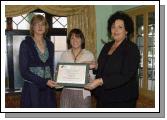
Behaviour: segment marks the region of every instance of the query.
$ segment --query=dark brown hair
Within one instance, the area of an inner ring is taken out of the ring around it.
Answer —
[[[68,49],[72,48],[70,41],[72,35],[74,34],[81,39],[81,48],[84,49],[85,47],[85,38],[81,30],[76,28],[75,28],[71,30],[68,35],[67,40]]]

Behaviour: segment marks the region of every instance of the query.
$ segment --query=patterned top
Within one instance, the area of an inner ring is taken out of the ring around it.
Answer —
[[[51,76],[50,67],[48,66],[44,67],[30,67],[30,71],[35,74],[41,77],[46,79],[47,78],[51,78]],[[41,52],[35,43],[35,47],[37,51],[39,57],[42,62],[45,63],[47,60],[49,56],[48,47],[47,49],[46,42],[44,42],[45,46],[46,49],[45,49],[44,53],[41,53]]]

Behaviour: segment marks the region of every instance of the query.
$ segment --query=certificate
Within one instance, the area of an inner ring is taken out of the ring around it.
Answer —
[[[84,85],[88,83],[88,74],[89,68],[88,64],[82,63],[58,63],[58,70],[56,76],[56,82],[61,85],[71,87],[84,87]]]

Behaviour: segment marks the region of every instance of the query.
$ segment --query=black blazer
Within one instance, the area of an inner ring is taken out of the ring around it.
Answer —
[[[113,53],[112,55],[108,55],[108,51],[109,51],[114,42],[114,41],[105,44],[99,56],[98,61],[98,66],[96,78],[102,78],[103,80],[103,85],[99,87],[98,87],[92,92],[94,93],[96,98],[101,101],[104,102],[120,101],[124,101],[133,99],[137,99],[138,95],[138,84],[137,73],[140,60],[140,53],[136,45],[132,42],[128,40],[124,40],[120,45]]]
[[[38,87],[43,89],[47,87],[46,84],[47,80],[52,78],[45,79],[38,76],[32,73],[29,69],[29,67],[42,67],[49,66],[51,70],[51,74],[53,78],[54,66],[54,46],[52,42],[48,40],[46,40],[47,48],[48,48],[49,56],[46,62],[44,63],[41,61],[39,57],[35,47],[35,43],[31,37],[29,36],[27,36],[22,42],[20,46],[19,57],[19,62],[20,70],[21,74],[24,79],[33,83],[37,85]]]

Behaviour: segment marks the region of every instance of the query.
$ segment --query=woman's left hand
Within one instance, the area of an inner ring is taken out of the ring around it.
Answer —
[[[101,79],[96,79],[91,82],[85,85],[84,88],[88,90],[92,90],[98,87],[98,86],[102,86],[103,82],[103,80]]]
[[[82,63],[86,63],[89,64],[89,69],[97,69],[97,65],[96,61],[85,61]]]
[[[49,88],[54,88],[55,87],[57,83],[56,82],[52,80],[48,80],[47,82],[47,86],[51,87]]]
[[[97,65],[96,61],[93,61],[89,64],[89,68],[92,69],[97,69]]]

